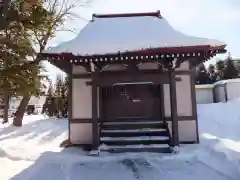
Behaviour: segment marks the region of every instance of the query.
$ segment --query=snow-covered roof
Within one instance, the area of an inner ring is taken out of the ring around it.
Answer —
[[[131,16],[115,16],[117,15],[111,17],[101,16],[96,17],[85,26],[75,38],[69,41],[47,50],[44,53],[56,54],[61,53],[71,53],[75,55],[83,56],[90,55],[95,55],[114,54],[119,52],[124,53],[122,52],[136,51],[143,50],[151,48],[171,48],[201,46],[224,46],[225,48],[225,43],[217,40],[212,39],[189,36],[177,31],[170,25],[166,19],[160,16],[150,16],[144,15],[140,16],[136,16],[135,17],[133,13]]]

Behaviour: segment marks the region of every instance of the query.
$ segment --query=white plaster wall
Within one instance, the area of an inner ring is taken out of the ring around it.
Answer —
[[[158,69],[158,63],[142,63],[138,65],[138,68],[141,70],[157,69]]]
[[[76,144],[82,145],[86,144],[92,144],[92,124],[90,123],[70,123],[70,139],[71,143]],[[100,127],[99,126],[98,131],[100,131]]]
[[[120,65],[114,64],[109,65],[106,66],[101,70],[106,71],[113,71],[122,70],[126,70],[126,66],[125,66],[121,64]]]
[[[190,68],[189,63],[190,62],[186,61],[182,63],[181,64],[179,68],[176,68],[176,71],[185,70],[189,70]]]
[[[152,63],[148,62],[150,63],[142,63],[138,65],[139,69],[145,70],[148,69],[158,69],[158,63]],[[179,68],[176,68],[176,71],[187,70],[191,69],[190,68],[189,63],[190,62],[186,61],[182,63]]]
[[[224,86],[216,86],[214,92],[215,92],[216,102],[225,102],[226,101],[225,97],[225,93]]]
[[[190,120],[192,121],[180,121],[178,122],[179,132],[179,139],[180,143],[183,142],[188,142],[197,141],[197,128],[196,123],[198,123],[194,120]],[[170,133],[172,134],[172,123],[170,122],[168,122],[168,125]]]
[[[81,66],[77,65],[74,65],[73,63],[72,68],[72,73],[75,74],[86,73],[87,72],[85,68]]]
[[[126,66],[122,65],[117,65],[111,64],[113,65],[108,65],[103,68],[103,71],[110,71],[121,70],[125,70],[126,68]],[[142,63],[138,66],[140,70],[141,69],[156,69],[158,68],[158,64],[156,63]],[[72,68],[73,74],[85,73],[87,72],[85,68],[81,66],[77,65],[74,65],[73,63]],[[183,70],[189,70],[189,63],[190,62],[186,61],[182,63],[179,68],[176,68],[176,71]]]
[[[91,86],[87,86],[85,83],[91,79],[73,79],[72,84],[72,111],[72,117],[73,119],[78,118],[92,118],[92,97]]]
[[[181,81],[177,81],[176,83],[177,99],[177,110],[178,116],[191,116],[192,114],[192,105],[191,92],[191,88],[190,75],[178,75],[175,77],[180,77],[181,79]],[[165,115],[166,117],[170,117],[171,116],[170,97],[170,91],[169,84],[164,84],[164,97],[165,111]]]
[[[196,90],[196,98],[197,104],[206,104],[213,103],[213,89],[211,88],[195,88]]]
[[[74,124],[70,124],[70,139],[71,143],[76,144],[91,144],[92,142],[92,124],[90,123],[72,123]]]
[[[227,86],[227,94],[228,100],[232,100],[240,98],[240,82],[230,82],[226,84]]]

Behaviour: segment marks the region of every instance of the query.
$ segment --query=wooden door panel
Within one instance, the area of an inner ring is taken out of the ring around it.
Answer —
[[[103,102],[103,118],[127,118],[136,117],[143,118],[158,117],[160,110],[160,93],[158,85],[148,84],[129,84],[127,85],[115,86],[103,88],[102,92]]]

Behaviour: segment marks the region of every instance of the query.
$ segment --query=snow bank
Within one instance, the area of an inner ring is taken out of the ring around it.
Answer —
[[[240,141],[240,129],[236,127],[240,127],[240,113],[239,109],[240,105],[240,100],[233,100],[235,101],[230,101],[227,103],[219,103],[209,104],[203,105],[199,104],[198,107],[199,129],[201,134],[204,133],[208,133],[216,136],[220,138],[236,140],[234,141]]]
[[[223,171],[230,176],[235,175],[240,173],[240,113],[239,109],[240,105],[240,100],[235,100],[227,103],[219,103],[202,105],[198,105],[199,130],[201,141],[201,145],[199,157],[208,164],[212,164],[212,166]],[[211,162],[211,161],[215,155],[217,162]]]
[[[214,85],[214,86],[228,83],[240,83],[240,78],[236,78],[234,79],[222,80],[218,81],[212,85]]]
[[[44,152],[48,149],[51,149],[53,151],[60,151],[59,145],[62,140],[67,138],[67,120],[56,120],[48,118],[42,115],[33,115],[31,116],[25,116],[23,120],[23,127],[19,128],[8,124],[0,125],[0,157],[9,157],[16,158],[20,157],[25,160],[33,160],[39,157],[40,153]],[[6,152],[1,154],[1,150]],[[11,124],[11,118],[10,121]]]
[[[195,85],[195,88],[198,89],[210,89],[214,88],[214,85],[212,84],[205,84],[201,85]]]

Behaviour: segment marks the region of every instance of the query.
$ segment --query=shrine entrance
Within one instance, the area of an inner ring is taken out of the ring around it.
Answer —
[[[133,118],[142,119],[155,119],[160,117],[160,89],[161,91],[160,85],[156,85],[151,83],[140,83],[136,84],[116,84],[112,86],[107,87],[103,87],[101,92],[102,94],[102,117],[105,119],[113,119],[117,118],[126,119],[135,119]]]

